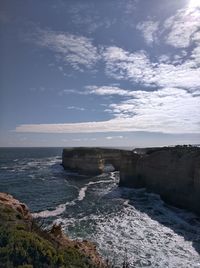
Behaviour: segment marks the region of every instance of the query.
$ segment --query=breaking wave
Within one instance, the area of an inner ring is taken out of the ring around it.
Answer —
[[[42,218],[55,217],[60,215],[65,211],[67,206],[71,206],[75,205],[77,201],[81,201],[85,198],[87,189],[91,185],[114,182],[113,181],[115,178],[114,172],[112,172],[110,178],[112,179],[110,180],[104,180],[92,181],[88,183],[78,191],[78,197],[72,201],[70,202],[66,202],[65,204],[61,204],[57,206],[54,210],[46,210],[38,212],[32,214],[34,218]],[[77,187],[73,185],[69,184],[68,185],[77,189]]]

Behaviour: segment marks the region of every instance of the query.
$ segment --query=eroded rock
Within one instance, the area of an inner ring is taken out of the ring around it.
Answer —
[[[23,203],[22,203],[16,199],[11,195],[6,193],[0,193],[0,204],[4,205],[11,208],[12,209],[21,214],[24,219],[27,220],[32,220],[32,216],[30,212],[29,211],[28,207]]]
[[[120,173],[120,186],[139,188],[144,187],[148,190],[160,194],[164,200],[171,204],[179,207],[188,209],[200,214],[200,148],[196,147],[178,146],[172,147],[155,148],[143,150],[136,150],[132,153],[122,155]]]

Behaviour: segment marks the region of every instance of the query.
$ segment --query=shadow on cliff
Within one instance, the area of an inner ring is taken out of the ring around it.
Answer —
[[[119,188],[117,187],[106,196],[109,198],[120,198],[128,200],[128,206],[132,206],[139,211],[146,214],[153,220],[155,220],[161,224],[173,230],[177,234],[184,237],[185,241],[190,241],[198,254],[200,254],[200,218],[199,216],[184,210],[176,208],[167,204],[161,199],[159,195],[151,193],[146,192],[145,188],[141,189],[130,189],[121,187]]]

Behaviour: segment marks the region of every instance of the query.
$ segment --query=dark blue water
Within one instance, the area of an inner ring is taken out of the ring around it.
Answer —
[[[62,224],[63,230],[73,238],[88,239],[96,243],[98,248],[103,255],[115,259],[117,263],[121,263],[126,254],[133,267],[200,267],[200,223],[197,216],[188,212],[168,206],[162,201],[158,195],[146,193],[145,189],[136,190],[124,188],[118,188],[119,172],[112,172],[95,177],[80,176],[69,171],[64,171],[61,165],[62,148],[0,148],[0,191],[9,193],[27,204],[38,220],[42,219],[49,226],[56,222]]]

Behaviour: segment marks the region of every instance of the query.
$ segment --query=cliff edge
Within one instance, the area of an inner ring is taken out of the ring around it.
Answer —
[[[97,251],[95,245],[87,241],[79,242],[81,241],[72,241],[65,235],[63,233],[60,225],[56,226],[54,225],[50,231],[42,230],[35,222],[27,206],[14,198],[10,195],[5,193],[0,193],[0,268],[11,268],[15,267],[22,268],[31,268],[35,267],[52,268],[64,267],[69,268],[105,268],[106,266]]]

